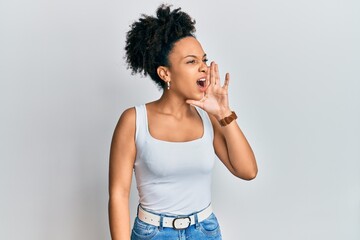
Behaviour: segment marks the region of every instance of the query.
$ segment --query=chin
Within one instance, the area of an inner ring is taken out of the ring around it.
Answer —
[[[184,95],[187,100],[194,100],[198,101],[202,99],[204,97],[205,93],[206,92],[195,91],[197,92],[192,92],[189,94]]]
[[[198,100],[198,101],[202,99],[205,95],[205,93],[201,92],[203,93],[198,93],[195,98],[195,96],[194,95],[194,100]]]

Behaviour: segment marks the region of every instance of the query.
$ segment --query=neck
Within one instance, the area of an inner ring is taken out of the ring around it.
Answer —
[[[185,102],[187,100],[182,97],[180,97],[173,93],[171,93],[167,92],[170,90],[164,90],[164,91],[161,97],[155,102],[159,111],[160,111],[166,114],[170,114],[176,116],[183,116],[192,112],[193,111],[193,107]]]

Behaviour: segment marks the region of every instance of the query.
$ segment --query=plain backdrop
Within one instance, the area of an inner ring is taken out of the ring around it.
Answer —
[[[213,203],[225,240],[318,240],[360,240],[360,4],[357,0],[308,0],[194,1],[169,1],[189,13],[197,22],[197,37],[211,60],[217,61],[222,75],[230,71],[230,104],[239,116],[238,122],[252,146],[258,160],[259,174],[255,180],[249,182],[234,178],[220,162],[216,164],[213,176]],[[121,113],[127,108],[157,99],[161,93],[150,79],[132,75],[125,65],[124,56],[125,36],[130,24],[143,13],[153,15],[162,1],[78,0],[0,0],[0,240],[80,240],[110,239],[107,212],[108,190],[108,161],[110,142],[115,125]],[[134,219],[138,198],[134,183],[131,194],[131,217]]]

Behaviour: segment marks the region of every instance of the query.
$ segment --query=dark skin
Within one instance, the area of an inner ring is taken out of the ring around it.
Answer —
[[[173,48],[169,55],[170,66],[160,66],[157,70],[158,74],[163,81],[170,82],[170,90],[165,89],[159,100],[146,104],[150,134],[154,138],[165,141],[178,142],[191,141],[202,137],[203,131],[202,121],[193,105],[198,106],[207,112],[210,117],[214,130],[214,137],[213,146],[218,157],[233,175],[246,180],[252,180],[257,174],[257,166],[255,157],[249,144],[236,121],[222,128],[217,121],[231,114],[228,98],[228,91],[230,76],[226,74],[224,83],[222,86],[219,75],[218,66],[214,61],[207,67],[206,60],[206,55],[198,41],[192,37],[186,37],[175,43]],[[110,158],[109,187],[110,196],[109,203],[109,211],[111,235],[113,240],[130,239],[130,226],[129,197],[134,163],[136,155],[135,136],[135,108],[130,108],[123,113],[115,129],[111,146]],[[201,87],[198,83],[199,79],[206,80],[205,87]]]

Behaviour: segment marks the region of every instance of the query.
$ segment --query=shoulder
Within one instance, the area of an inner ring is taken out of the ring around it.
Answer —
[[[121,115],[119,119],[119,123],[126,124],[130,124],[134,123],[135,124],[136,115],[136,111],[135,107],[131,107],[131,108],[126,109]]]
[[[121,115],[115,128],[114,135],[114,137],[121,134],[132,135],[135,133],[136,121],[136,112],[135,107],[131,107],[131,108],[126,109]]]

